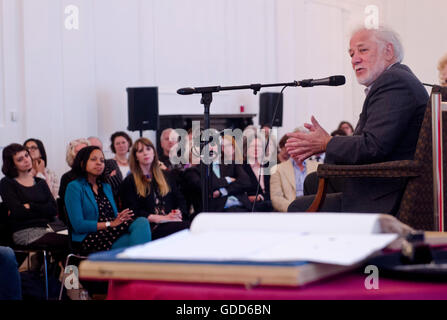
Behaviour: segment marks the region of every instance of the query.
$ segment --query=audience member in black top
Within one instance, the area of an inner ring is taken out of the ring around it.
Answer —
[[[7,207],[10,212],[9,221],[14,244],[26,246],[31,245],[49,245],[54,248],[65,248],[67,244],[67,236],[54,233],[48,229],[48,224],[53,221],[57,214],[57,205],[45,180],[33,176],[32,172],[32,159],[27,149],[23,146],[19,144],[12,144],[3,149],[3,164],[2,171],[5,175],[0,184],[0,188],[1,196]]]
[[[113,133],[110,139],[111,143],[110,147],[115,156],[113,159],[107,159],[105,163],[105,171],[106,181],[111,185],[112,189],[115,199],[117,199],[119,192],[120,185],[125,178],[129,174],[130,170],[128,159],[128,154],[130,149],[132,145],[132,140],[128,134],[119,130],[118,132]]]
[[[184,229],[189,228],[190,224],[184,198],[177,188],[176,184],[169,180],[161,168],[155,148],[150,140],[146,138],[141,138],[134,143],[131,150],[129,162],[132,174],[127,177],[121,185],[120,192],[120,197],[123,206],[132,209],[135,215],[141,217],[147,217],[151,225],[152,237],[153,240],[160,238]]]
[[[270,200],[270,174],[265,174],[265,163],[266,159],[263,155],[265,151],[265,139],[261,136],[254,136],[246,138],[246,161],[243,166],[250,180],[250,187],[247,191],[248,198],[253,207],[258,189],[258,183],[259,185],[259,190],[254,209],[254,212],[272,212],[273,210],[272,204]]]
[[[184,167],[184,171],[182,172],[181,189],[185,199],[187,209],[190,214],[191,222],[195,216],[202,211],[202,189],[200,158],[200,141],[193,141],[193,134],[191,129],[188,136],[188,144],[187,148],[188,152],[187,157],[189,161]],[[200,131],[196,133],[200,138]]]
[[[250,203],[246,193],[250,188],[250,179],[240,163],[243,163],[241,152],[237,148],[233,136],[224,136],[221,140],[221,146],[214,144],[210,144],[210,152],[215,154],[215,159],[211,165],[210,179],[211,189],[211,197],[209,203],[209,210],[212,212],[246,212],[251,211]],[[221,159],[218,159],[218,148],[221,147]]]
[[[44,145],[39,139],[30,138],[25,141],[23,145],[27,148],[33,161],[33,170],[32,168],[33,175],[43,179],[46,181],[52,193],[54,198],[57,199],[58,195],[59,187],[59,180],[56,174],[51,170],[47,166],[47,157]]]

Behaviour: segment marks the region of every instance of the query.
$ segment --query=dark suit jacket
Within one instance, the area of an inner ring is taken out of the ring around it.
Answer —
[[[250,180],[242,165],[232,164],[226,165],[221,163],[220,168],[220,179],[215,175],[211,167],[210,179],[211,191],[211,197],[213,192],[221,188],[225,188],[229,192],[227,196],[222,196],[216,199],[210,198],[209,204],[210,212],[223,212],[228,196],[234,196],[239,200],[245,209],[250,210],[251,208],[246,192],[250,189]],[[225,178],[226,177],[236,178],[236,180],[229,184]]]
[[[335,164],[366,164],[398,160],[409,160],[413,159],[420,129],[429,97],[426,90],[421,83],[407,66],[397,63],[381,74],[373,84],[367,96],[356,128],[353,136],[347,137],[341,136],[335,137],[329,142],[326,152],[326,163]],[[346,179],[343,190],[342,203],[342,211],[349,212],[396,213],[406,181],[402,179]]]

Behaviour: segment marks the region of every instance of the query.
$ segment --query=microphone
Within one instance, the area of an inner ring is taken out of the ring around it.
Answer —
[[[321,79],[309,79],[303,80],[299,82],[299,86],[304,87],[325,86],[340,86],[345,84],[346,80],[344,76],[340,75],[335,75],[337,76],[333,76]]]
[[[178,90],[177,93],[181,95],[190,95],[195,93],[196,92],[194,88],[182,88]]]
[[[219,86],[212,86],[210,87],[201,87],[189,88],[191,87],[186,88],[182,88],[177,91],[178,94],[182,95],[201,94],[206,93],[210,93],[219,92],[222,88]]]

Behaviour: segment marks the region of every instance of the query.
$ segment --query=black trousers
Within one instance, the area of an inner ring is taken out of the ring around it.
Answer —
[[[319,179],[317,175],[317,172],[313,172],[306,176],[304,183],[303,188],[304,195],[314,195],[317,193],[318,189]],[[331,178],[327,180],[327,193],[337,193],[342,192],[344,179],[342,178]]]
[[[320,212],[341,212],[342,207],[341,204],[342,197],[342,193],[330,193],[332,194],[327,194],[325,200],[320,208]],[[306,196],[298,197],[290,204],[288,208],[288,212],[306,212],[314,200],[316,195],[308,195]]]
[[[187,229],[189,228],[191,223],[188,221],[183,221],[179,222],[175,221],[176,222],[168,222],[164,223],[154,224],[151,223],[151,226],[152,240],[156,240],[167,236],[182,230]]]

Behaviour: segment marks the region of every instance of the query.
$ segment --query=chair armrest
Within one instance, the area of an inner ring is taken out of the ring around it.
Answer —
[[[318,166],[317,172],[318,178],[329,178],[342,177],[346,178],[363,177],[389,178],[410,177],[416,177],[420,175],[421,166],[413,160],[402,160],[398,161],[393,161],[363,165],[339,165],[323,164]]]

